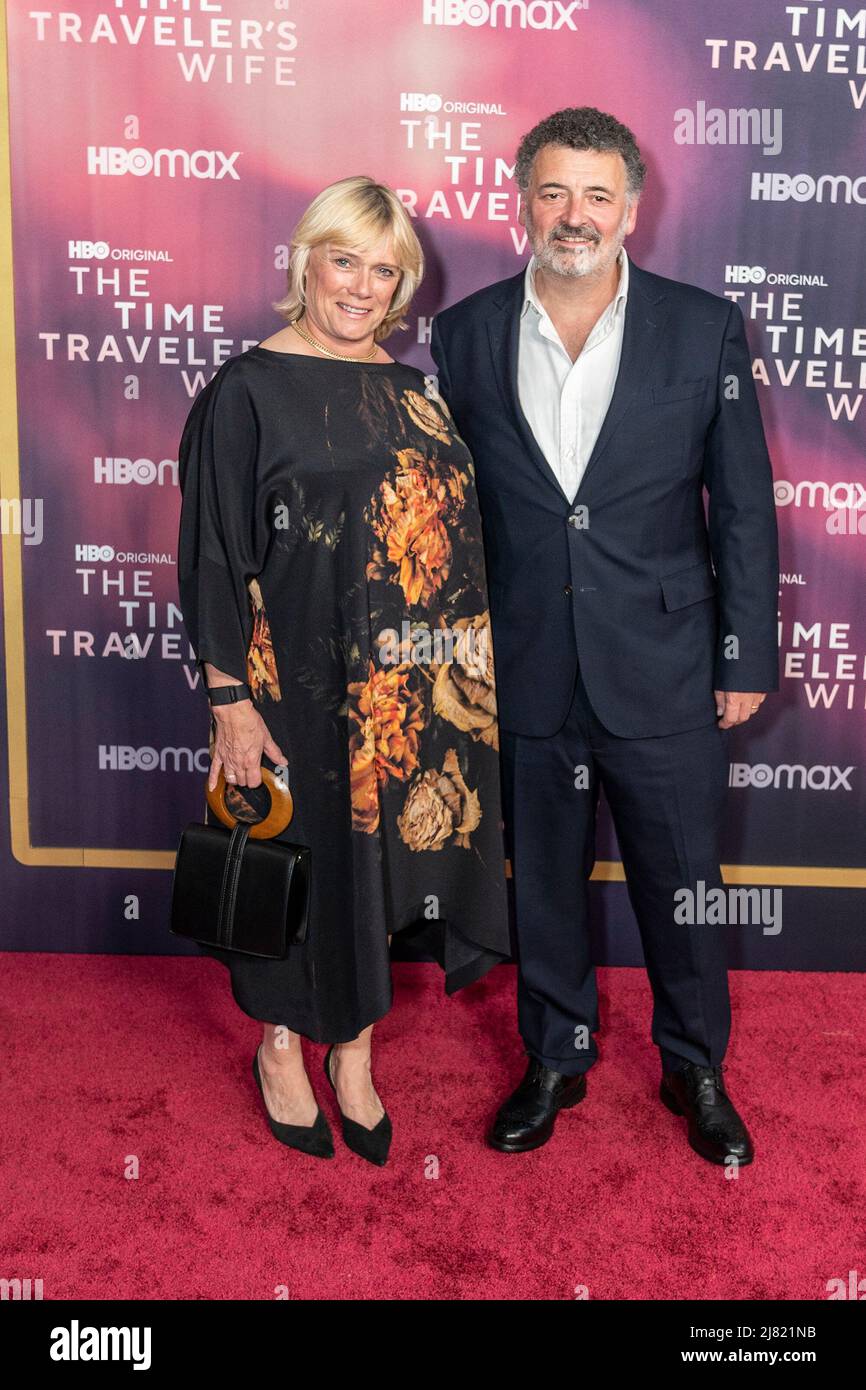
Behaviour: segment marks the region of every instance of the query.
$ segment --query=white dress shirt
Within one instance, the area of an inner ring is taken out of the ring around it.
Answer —
[[[519,329],[518,392],[521,407],[534,436],[568,499],[573,501],[611,401],[620,362],[628,290],[629,264],[625,249],[621,248],[618,259],[620,274],[618,290],[593,327],[579,356],[573,363],[535,289],[535,257],[526,265],[525,296]]]

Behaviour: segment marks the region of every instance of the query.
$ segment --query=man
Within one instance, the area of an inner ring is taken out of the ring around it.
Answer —
[[[519,1026],[529,1060],[524,1080],[499,1110],[488,1141],[504,1153],[533,1149],[549,1140],[559,1110],[578,1104],[586,1092],[586,1073],[596,1059],[597,997],[587,926],[587,882],[593,866],[596,807],[601,788],[610,806],[654,996],[652,1038],[661,1051],[661,1100],[688,1121],[689,1142],[704,1158],[717,1163],[752,1161],[751,1137],[727,1094],[721,1066],[731,1029],[724,927],[677,922],[681,890],[721,887],[719,836],[728,774],[726,730],[749,720],[778,681],[777,616],[778,555],[772,480],[740,308],[726,299],[642,270],[627,258],[623,240],[634,229],[645,168],[632,133],[612,117],[589,107],[556,112],[523,137],[516,160],[521,216],[533,254],[525,271],[474,294],[436,316],[431,343],[442,392],[474,457],[485,535],[502,746],[506,830],[515,888]]]

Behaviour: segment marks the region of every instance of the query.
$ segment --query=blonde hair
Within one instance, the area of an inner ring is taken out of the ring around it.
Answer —
[[[374,332],[375,341],[382,341],[395,329],[406,329],[405,316],[424,273],[423,252],[406,209],[392,189],[366,176],[353,176],[338,181],[326,187],[315,197],[299,220],[291,239],[287,294],[271,306],[290,323],[300,317],[305,307],[305,282],[310,252],[328,241],[346,250],[367,250],[386,233],[391,236],[394,258],[401,272],[388,312]]]

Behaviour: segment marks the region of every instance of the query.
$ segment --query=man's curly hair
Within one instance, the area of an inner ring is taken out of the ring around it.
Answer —
[[[533,163],[540,150],[547,145],[556,145],[578,150],[591,150],[599,152],[619,152],[626,166],[628,196],[635,199],[642,189],[646,171],[635,137],[628,128],[611,115],[590,107],[564,108],[545,118],[523,136],[516,154],[515,175],[519,190],[524,193],[529,185]]]

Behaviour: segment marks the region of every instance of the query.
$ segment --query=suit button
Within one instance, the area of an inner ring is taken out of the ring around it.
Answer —
[[[579,517],[574,514],[570,514],[568,518],[568,523],[571,527],[576,528],[579,524]]]
[[[566,584],[564,587],[564,595],[571,595],[573,591],[571,584]]]

